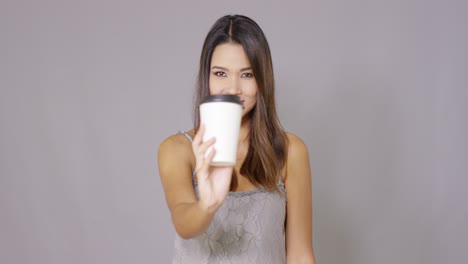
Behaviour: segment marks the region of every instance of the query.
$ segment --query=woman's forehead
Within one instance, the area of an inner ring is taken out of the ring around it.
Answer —
[[[211,66],[212,68],[216,66],[224,68],[231,70],[240,70],[248,68],[251,66],[248,58],[242,45],[234,43],[225,43],[219,45],[215,47],[211,60]]]

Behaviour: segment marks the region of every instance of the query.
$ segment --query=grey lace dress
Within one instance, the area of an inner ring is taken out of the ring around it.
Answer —
[[[223,204],[216,213],[208,229],[202,234],[194,238],[186,240],[176,234],[175,241],[175,253],[172,264],[186,263],[209,264],[232,264],[262,263],[269,264],[286,264],[285,235],[286,198],[286,191],[280,176],[278,186],[283,196],[275,192],[270,192],[263,188],[256,189],[252,191],[236,192],[229,192]],[[193,179],[194,188],[198,198],[198,191],[196,179]],[[179,131],[191,141],[192,139],[187,133]]]

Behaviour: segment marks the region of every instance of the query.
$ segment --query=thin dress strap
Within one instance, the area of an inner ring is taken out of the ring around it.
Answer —
[[[193,139],[192,138],[187,132],[183,131],[178,131],[178,133],[182,134],[187,137],[190,141],[191,142],[193,142]]]

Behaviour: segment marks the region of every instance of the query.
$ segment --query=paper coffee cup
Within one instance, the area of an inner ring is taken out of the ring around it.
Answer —
[[[216,141],[213,147],[216,151],[215,155],[210,165],[213,166],[233,166],[236,164],[237,156],[237,150],[242,114],[242,104],[239,96],[233,95],[226,95],[214,95],[206,96],[202,101],[200,105],[200,115],[201,123],[205,125],[205,132],[203,137],[203,141],[209,140],[210,138],[215,137]],[[211,152],[211,148],[206,151],[206,155]]]

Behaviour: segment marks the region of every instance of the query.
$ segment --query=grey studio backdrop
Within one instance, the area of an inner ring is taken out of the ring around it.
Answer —
[[[174,233],[159,177],[156,160],[158,146],[163,139],[181,129],[190,129],[193,90],[202,42],[211,25],[221,15],[239,13],[253,17],[265,31],[271,46],[276,74],[278,110],[284,127],[300,136],[308,146],[313,176],[313,240],[317,262],[324,264],[465,263],[467,256],[467,139],[467,27],[467,1],[362,0],[272,1],[173,1],[7,1],[0,3],[0,126],[0,264],[169,263],[173,252]]]

